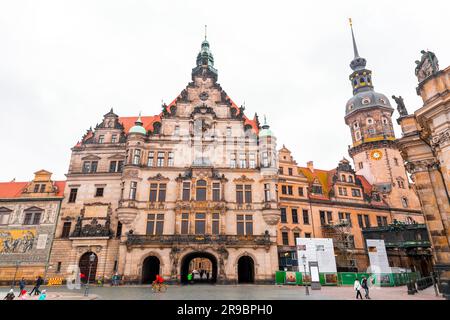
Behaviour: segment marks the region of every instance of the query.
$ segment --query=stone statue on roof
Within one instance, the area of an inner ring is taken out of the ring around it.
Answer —
[[[439,71],[439,67],[438,60],[436,56],[433,52],[429,51],[425,51],[423,50],[421,51],[422,55],[420,61],[416,60],[415,63],[416,63],[415,74],[417,77],[419,82],[421,82],[430,76],[438,71]]]
[[[397,109],[401,117],[402,116],[407,116],[408,114],[407,110],[405,106],[403,98],[401,96],[397,97],[394,95],[392,95],[392,97],[395,101],[397,105]]]

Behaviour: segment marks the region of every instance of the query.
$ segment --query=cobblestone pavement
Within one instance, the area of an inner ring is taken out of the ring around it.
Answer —
[[[169,300],[173,299],[182,300],[192,299],[197,300],[225,300],[229,299],[244,300],[355,300],[355,294],[352,287],[322,287],[321,290],[311,290],[309,287],[310,294],[308,297],[305,293],[305,288],[301,286],[255,285],[193,285],[189,286],[170,285],[165,293],[153,293],[149,286],[129,286],[111,287],[107,285],[103,287],[90,286],[90,293],[88,297],[84,296],[84,289],[78,290],[70,290],[63,286],[47,287],[47,300],[91,300],[95,299],[104,300],[115,300],[119,299],[134,300]],[[370,291],[371,300],[443,300],[442,296],[436,297],[433,287],[431,287],[414,295],[408,295],[406,287],[373,287]],[[3,299],[10,288],[5,287],[0,287],[0,299]],[[27,296],[28,300],[36,300],[37,296]]]

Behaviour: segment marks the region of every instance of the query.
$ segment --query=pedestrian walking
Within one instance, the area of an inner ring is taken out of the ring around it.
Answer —
[[[27,291],[25,290],[23,290],[20,292],[19,299],[24,300],[26,300],[27,295]]]
[[[4,298],[3,300],[13,300],[15,297],[14,291],[15,290],[11,289],[10,290]]]
[[[356,298],[357,300],[359,296],[362,301],[363,298],[361,292],[361,286],[360,282],[358,278],[356,278],[354,284],[354,289],[356,292]]]
[[[24,280],[23,276],[19,282],[19,297],[21,296],[22,292],[25,288],[26,284],[25,279]]]
[[[363,277],[361,284],[361,286],[365,291],[365,297],[366,299],[370,299],[369,294],[369,285],[368,281],[366,277]]]
[[[40,294],[39,286],[40,288],[41,284],[42,286],[43,280],[41,276],[38,276],[37,281],[36,279],[36,283],[32,290],[29,294],[30,296],[34,293],[36,295]]]

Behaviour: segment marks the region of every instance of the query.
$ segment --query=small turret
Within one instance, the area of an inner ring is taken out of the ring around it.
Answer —
[[[137,120],[136,119],[135,124],[134,126],[130,128],[129,133],[130,134],[139,134],[146,135],[147,133],[147,132],[143,126],[142,127],[143,123],[141,119],[141,114],[139,114],[139,116]]]

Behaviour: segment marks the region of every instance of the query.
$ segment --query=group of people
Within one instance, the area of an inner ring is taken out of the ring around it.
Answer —
[[[210,278],[210,272],[207,271],[202,269],[198,270],[194,269],[191,273],[188,274],[188,280],[189,282],[193,280],[204,280],[208,281]]]
[[[19,290],[18,299],[25,300],[26,300],[27,296],[28,293],[29,296],[36,295],[34,296],[39,295],[38,300],[45,300],[47,296],[46,291],[47,290],[44,290],[40,291],[40,287],[43,283],[44,281],[42,277],[38,275],[35,285],[29,293],[27,292],[26,287],[26,282],[24,278],[22,278],[19,282]],[[10,290],[4,298],[3,300],[14,300],[16,296],[15,296],[13,287]]]
[[[357,277],[354,283],[354,289],[356,292],[356,299],[363,299],[361,292],[363,289],[365,292],[365,297],[366,299],[370,299],[369,292],[369,287],[371,284],[371,282],[365,277],[363,277],[361,283]]]

